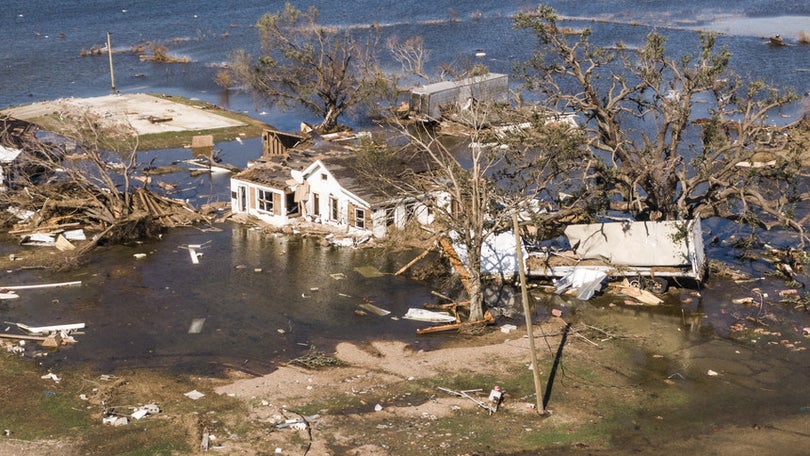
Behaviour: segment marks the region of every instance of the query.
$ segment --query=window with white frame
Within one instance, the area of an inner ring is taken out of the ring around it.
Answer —
[[[268,212],[272,214],[274,210],[273,196],[273,192],[264,190],[258,190],[258,208],[263,211]]]
[[[356,228],[365,229],[365,215],[366,211],[364,209],[356,208],[355,209],[355,226]]]

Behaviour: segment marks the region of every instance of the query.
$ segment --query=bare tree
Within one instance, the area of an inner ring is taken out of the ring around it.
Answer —
[[[427,83],[431,83],[431,78],[426,68],[426,64],[430,59],[430,51],[425,47],[424,38],[421,36],[414,36],[401,40],[396,35],[389,37],[386,41],[386,46],[393,57],[401,66],[401,70],[405,74],[413,75],[422,79]]]
[[[574,32],[559,27],[555,11],[542,5],[534,13],[520,13],[515,20],[516,27],[533,31],[539,45],[535,54],[522,68],[529,88],[545,96],[550,106],[559,111],[572,111],[583,115],[591,153],[590,168],[583,185],[604,197],[614,208],[628,211],[641,220],[675,219],[714,215],[766,227],[783,225],[804,233],[809,216],[796,214],[796,204],[810,196],[800,186],[800,150],[788,141],[783,130],[767,124],[775,111],[797,99],[792,92],[778,90],[760,81],[746,82],[732,73],[728,66],[730,54],[725,48],[718,49],[713,34],[701,34],[697,54],[671,58],[665,47],[665,37],[650,32],[643,49],[633,50],[620,45],[611,49],[592,44],[590,29]],[[697,115],[695,106],[699,99],[703,111]]]
[[[434,225],[445,236],[453,236],[456,244],[463,247],[470,302],[470,322],[483,319],[483,300],[482,285],[487,278],[482,272],[482,249],[488,237],[511,228],[511,215],[518,212],[526,219],[530,217],[544,217],[546,222],[567,215],[566,211],[545,212],[545,205],[555,202],[554,189],[565,189],[567,177],[581,160],[583,151],[577,131],[553,127],[542,114],[520,118],[521,122],[529,121],[531,126],[494,127],[491,120],[503,114],[501,107],[475,102],[467,109],[461,110],[452,116],[456,122],[445,122],[444,127],[465,131],[461,139],[456,135],[448,137],[427,124],[397,125],[407,145],[380,149],[376,147],[368,149],[360,155],[373,178],[385,181],[377,188],[388,188],[392,196],[419,200],[434,218]],[[575,197],[566,203],[573,208]]]
[[[377,27],[360,30],[341,29],[318,24],[319,11],[313,6],[302,12],[287,2],[283,10],[263,15],[257,22],[261,45],[261,54],[255,58],[243,50],[235,52],[231,57],[231,68],[236,78],[245,84],[270,105],[282,108],[301,106],[322,118],[317,130],[324,132],[338,129],[338,118],[348,110],[381,96],[389,95],[393,90],[389,78],[378,69],[376,55],[379,40]]]
[[[23,231],[34,231],[44,226],[53,231],[63,226],[77,225],[101,233],[77,255],[87,252],[99,242],[117,242],[155,236],[168,227],[208,221],[187,203],[170,199],[152,192],[143,185],[144,179],[138,179],[141,164],[137,163],[139,138],[136,132],[129,124],[108,118],[102,118],[89,112],[77,112],[66,107],[60,116],[62,124],[60,132],[68,140],[60,146],[39,142],[29,136],[25,142],[26,167],[38,169],[36,174],[20,173],[15,180],[13,188],[0,194],[0,204],[34,212]],[[69,155],[53,153],[59,149],[71,151]]]

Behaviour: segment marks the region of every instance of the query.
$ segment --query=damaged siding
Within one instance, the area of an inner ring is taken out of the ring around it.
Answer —
[[[285,200],[283,191],[275,188],[260,185],[253,182],[243,181],[231,179],[231,192],[232,196],[231,207],[233,212],[246,214],[257,218],[267,223],[278,226],[284,225],[289,222],[284,205]],[[240,199],[243,193],[246,201],[242,202]]]

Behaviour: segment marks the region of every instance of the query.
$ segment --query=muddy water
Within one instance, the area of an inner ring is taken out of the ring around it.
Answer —
[[[567,387],[580,386],[603,388],[611,394],[620,394],[624,387],[643,391],[646,399],[629,410],[618,411],[619,429],[613,436],[613,444],[620,448],[649,448],[661,443],[711,432],[733,425],[754,430],[780,420],[807,416],[810,410],[810,337],[803,337],[803,328],[810,326],[810,314],[801,306],[780,300],[777,292],[786,288],[784,282],[766,277],[752,282],[739,283],[726,279],[711,279],[700,292],[701,297],[695,297],[693,291],[673,290],[663,305],[655,307],[628,306],[622,298],[602,296],[587,302],[557,298],[537,300],[543,309],[557,308],[563,310],[564,318],[603,329],[615,338],[594,331],[587,335],[597,344],[616,344],[625,349],[626,356],[618,360],[605,359],[603,368],[626,377],[627,384],[616,385],[602,384],[599,379],[584,382],[575,376],[563,377]],[[735,304],[731,300],[747,296],[756,297],[753,304]],[[810,439],[805,430],[790,428],[784,432],[803,433]],[[731,329],[732,324],[742,324],[745,328],[742,332]],[[591,345],[575,338],[574,343]]]
[[[395,338],[407,340],[417,346],[430,346],[430,340],[416,340],[415,331],[420,323],[393,318],[403,315],[409,307],[420,307],[431,299],[426,284],[391,275],[417,253],[383,254],[382,250],[321,247],[315,239],[292,236],[267,237],[244,226],[226,224],[220,232],[204,232],[194,229],[173,230],[160,241],[130,247],[118,246],[103,250],[78,271],[61,274],[38,271],[5,273],[1,285],[82,280],[82,285],[77,287],[19,291],[20,298],[3,304],[0,310],[1,320],[24,322],[36,325],[84,322],[88,325],[78,344],[44,358],[45,364],[88,363],[99,366],[102,370],[126,367],[167,367],[178,371],[213,372],[224,364],[255,372],[268,372],[277,361],[288,361],[312,345],[328,353],[338,341]],[[391,311],[389,317],[355,315],[358,304],[366,301]],[[202,244],[199,264],[192,264],[187,244]],[[194,319],[205,319],[200,333],[188,333]],[[135,259],[134,253],[147,253],[144,259]]]

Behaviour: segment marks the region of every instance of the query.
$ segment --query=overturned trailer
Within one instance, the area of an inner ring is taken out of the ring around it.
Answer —
[[[564,231],[566,243],[565,248],[545,247],[529,252],[526,263],[527,276],[538,278],[558,278],[567,276],[580,268],[603,272],[610,278],[627,278],[630,282],[649,289],[654,292],[665,292],[671,280],[685,278],[700,282],[705,278],[707,266],[700,219],[696,219],[681,221],[638,222],[626,221],[570,225]]]

